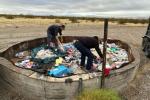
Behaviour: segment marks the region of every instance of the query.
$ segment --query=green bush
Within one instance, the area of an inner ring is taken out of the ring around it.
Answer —
[[[121,99],[118,94],[114,91],[109,89],[92,89],[94,90],[90,89],[88,90],[84,90],[77,98],[77,100],[121,100]]]

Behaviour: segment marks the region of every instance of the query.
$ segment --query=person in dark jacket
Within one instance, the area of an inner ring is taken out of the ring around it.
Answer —
[[[56,46],[57,48],[60,44],[61,46],[62,38],[62,30],[65,30],[65,25],[61,24],[62,25],[52,25],[48,27],[47,32],[47,41],[49,46],[52,47]],[[58,33],[60,36],[60,40],[58,38]],[[59,41],[61,40],[61,42]],[[62,47],[61,49],[63,49]]]
[[[93,59],[94,59],[98,58],[90,51],[91,48],[95,48],[95,49],[101,58],[103,58],[103,56],[99,47],[99,44],[100,42],[97,36],[93,36],[95,37],[84,37],[78,38],[74,44],[75,47],[80,51],[81,55],[81,61],[80,65],[84,67],[85,65],[85,58],[88,57],[86,66],[86,70],[93,70],[91,68],[93,64]]]

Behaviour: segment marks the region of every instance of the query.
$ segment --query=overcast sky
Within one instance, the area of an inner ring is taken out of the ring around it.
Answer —
[[[52,15],[71,16],[83,16],[108,17],[149,17],[150,15],[150,0],[0,0],[0,13],[3,14],[23,14],[42,15]]]

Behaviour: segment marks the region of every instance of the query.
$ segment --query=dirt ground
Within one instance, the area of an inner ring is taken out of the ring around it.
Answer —
[[[108,37],[110,38],[117,39],[127,42],[131,47],[132,48],[136,48],[137,52],[138,50],[141,56],[141,64],[141,65],[139,70],[135,78],[121,93],[125,100],[150,100],[150,60],[144,56],[144,55],[141,49],[142,37],[146,31],[147,25],[122,25],[116,25],[110,24],[109,27],[108,33],[109,33]],[[46,36],[46,30],[48,26],[46,25],[32,25],[28,24],[30,25],[21,25],[15,26],[17,25],[13,25],[5,26],[7,25],[0,26],[0,49],[2,49],[18,42],[26,40],[35,38],[44,37]],[[76,36],[80,35],[85,36],[92,36],[96,35],[100,37],[103,37],[103,25],[101,24],[68,24],[66,25],[66,29],[67,30],[63,31],[64,35],[72,35]],[[0,100],[23,100],[23,98],[17,97],[13,95],[10,95],[9,91],[5,91],[5,89],[4,87],[0,87]],[[140,59],[140,58],[136,58],[136,59]]]

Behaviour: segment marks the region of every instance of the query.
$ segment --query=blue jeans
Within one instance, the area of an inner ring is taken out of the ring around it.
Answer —
[[[86,48],[83,44],[78,41],[74,43],[74,46],[80,51],[81,55],[81,64],[79,65],[84,66],[85,66],[85,57],[88,57],[87,62],[86,69],[89,70],[90,70],[93,63],[94,56],[93,55],[91,51],[89,50],[91,49]]]
[[[58,44],[56,40],[56,36],[50,35],[52,34],[47,34],[47,42],[49,46],[49,47],[54,48],[54,47],[58,47]],[[52,46],[52,44],[53,44],[53,45]]]

